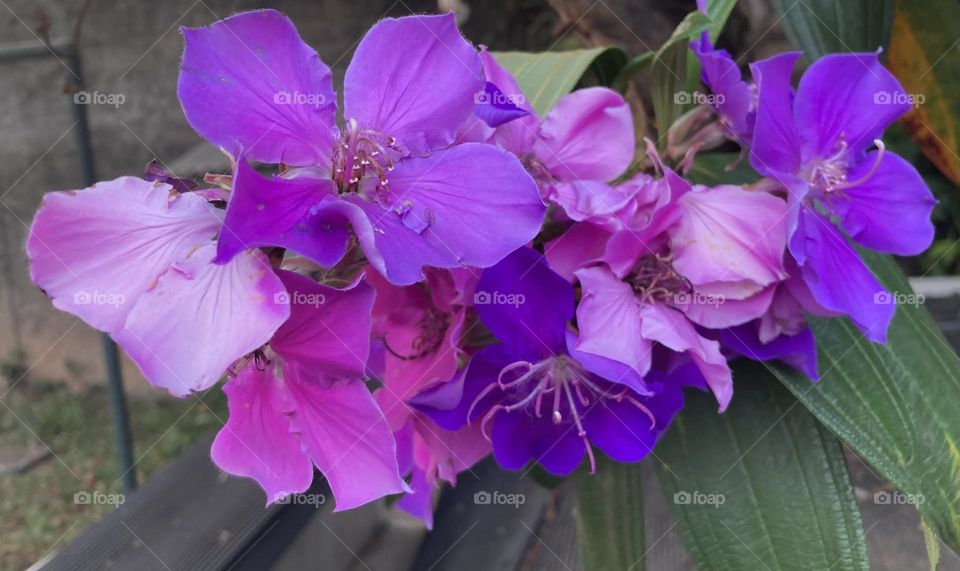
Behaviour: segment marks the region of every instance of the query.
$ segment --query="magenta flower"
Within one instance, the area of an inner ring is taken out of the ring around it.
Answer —
[[[444,384],[411,400],[442,427],[453,430],[469,424],[479,425],[492,441],[494,457],[503,467],[516,470],[535,460],[553,474],[567,475],[578,467],[586,455],[595,468],[593,445],[617,461],[632,462],[642,459],[650,451],[683,403],[679,385],[652,374],[647,384],[638,381],[623,364],[575,350],[577,336],[567,327],[574,314],[574,287],[551,271],[538,253],[524,247],[484,273],[477,286],[479,294],[487,294],[489,303],[475,305],[480,319],[502,343],[482,348],[455,382]]]
[[[370,318],[374,297],[373,289],[361,283],[343,291],[321,285],[306,277],[281,270],[278,277],[284,282],[291,317],[276,331],[268,345],[255,351],[245,363],[235,366],[236,374],[224,386],[231,415],[214,442],[211,452],[214,462],[227,473],[255,479],[266,491],[269,504],[288,494],[306,491],[312,482],[314,465],[324,474],[336,499],[336,510],[350,509],[386,495],[409,490],[400,477],[392,431],[362,379],[369,350]]]
[[[438,270],[430,269],[425,283],[408,286],[392,285],[376,273],[367,273],[366,280],[378,293],[373,309],[373,337],[379,349],[370,368],[384,385],[373,394],[396,436],[402,474],[410,474],[410,484],[414,491],[398,501],[397,506],[423,520],[428,528],[432,527],[433,492],[442,480],[454,485],[458,474],[468,469],[490,452],[490,446],[477,427],[465,426],[453,432],[439,427],[426,415],[406,403],[424,390],[452,380],[456,375],[460,361],[467,357],[460,338],[474,328],[473,322],[467,327],[467,309],[472,303],[474,290],[479,274],[471,269]]]
[[[580,351],[626,364],[638,380],[651,370],[656,347],[663,347],[694,361],[724,410],[733,394],[731,374],[718,342],[702,335],[698,328],[722,329],[737,326],[761,317],[769,309],[777,284],[787,275],[783,268],[786,204],[775,196],[731,186],[708,187],[692,186],[672,171],[662,167],[663,180],[644,179],[626,216],[617,215],[630,223],[614,232],[595,225],[574,227],[578,240],[574,243],[564,236],[547,246],[547,258],[569,278],[579,280],[584,294],[576,313],[581,335],[576,347]]]
[[[218,246],[218,262],[223,263],[250,246],[278,246],[291,249],[327,267],[344,254],[351,226],[371,264],[391,282],[405,286],[423,279],[422,267],[490,266],[537,235],[545,210],[533,181],[514,157],[490,144],[456,144],[456,134],[472,114],[476,96],[483,93],[485,84],[479,53],[459,35],[452,16],[417,16],[379,21],[360,42],[344,79],[344,126],[337,128],[336,99],[329,69],[301,39],[290,21],[274,10],[246,12],[203,28],[183,30],[186,43],[178,92],[187,120],[201,135],[241,159],[224,224],[226,231]],[[249,160],[293,166],[281,176],[263,179],[244,163]]]
[[[212,264],[222,213],[194,192],[180,194],[166,183],[123,177],[79,191],[48,193],[32,224],[27,246],[32,281],[52,298],[54,306],[75,315],[96,329],[109,333],[130,356],[150,382],[180,396],[211,387],[232,363],[264,344],[290,315],[288,304],[274,301],[286,291],[263,253],[246,249],[225,265]]]
[[[478,106],[480,117],[497,117],[496,129],[489,135],[489,141],[515,154],[540,184],[543,198],[560,206],[569,218],[576,221],[606,216],[624,206],[631,198],[622,191],[626,188],[612,186],[606,183],[623,174],[633,159],[635,142],[633,122],[629,105],[617,92],[604,88],[580,89],[560,98],[541,121],[512,75],[498,63],[485,49],[481,54],[486,76],[494,87],[488,95],[488,102]],[[495,108],[495,103],[502,100],[516,105],[517,111]]]
[[[750,161],[755,169],[787,188],[790,203],[789,248],[813,297],[826,311],[848,315],[870,340],[884,342],[895,307],[882,301],[889,295],[862,261],[834,222],[856,243],[875,250],[902,255],[918,254],[930,245],[934,230],[929,216],[936,201],[913,165],[885,149],[879,138],[885,129],[909,108],[909,98],[895,78],[880,63],[876,54],[839,54],[822,57],[805,72],[794,95],[789,79],[798,54],[786,54],[752,64],[760,95]]]

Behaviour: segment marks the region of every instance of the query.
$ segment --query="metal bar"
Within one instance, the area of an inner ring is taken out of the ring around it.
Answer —
[[[102,339],[104,360],[108,383],[108,388],[116,441],[118,464],[123,488],[126,493],[132,492],[137,485],[129,418],[122,377],[119,353],[116,344],[108,335],[103,334]],[[80,152],[80,160],[84,186],[92,186],[96,181],[95,166],[87,113],[87,106],[74,100],[72,104],[76,123],[76,137]],[[68,80],[76,84],[77,90],[84,89],[81,60],[79,52],[75,46],[68,46],[61,51],[66,57],[72,77],[68,76]]]

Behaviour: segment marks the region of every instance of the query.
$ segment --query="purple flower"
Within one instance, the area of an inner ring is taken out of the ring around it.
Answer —
[[[757,79],[759,100],[750,160],[755,169],[783,185],[789,193],[789,249],[816,301],[828,311],[848,315],[871,341],[885,342],[887,328],[895,310],[893,305],[882,302],[890,297],[859,257],[835,223],[857,244],[880,251],[902,255],[919,254],[931,244],[934,230],[929,216],[936,201],[913,165],[886,149],[879,139],[886,127],[909,109],[909,98],[895,78],[881,65],[876,54],[839,54],[822,57],[805,72],[794,95],[789,77],[799,53],[789,53],[752,64],[753,75]]]
[[[699,39],[690,42],[690,48],[696,55],[701,65],[701,79],[714,96],[711,100],[711,104],[729,133],[736,142],[745,148],[751,140],[756,104],[756,93],[754,87],[743,79],[742,74],[736,62],[726,50],[714,48],[708,34],[705,30]]]
[[[499,264],[485,271],[477,286],[478,299],[490,301],[475,306],[480,319],[502,343],[488,346],[477,353],[459,379],[422,394],[410,402],[428,413],[438,425],[452,431],[468,423],[479,423],[492,442],[495,459],[507,469],[520,469],[533,459],[556,475],[570,474],[588,455],[592,469],[595,464],[592,446],[597,447],[616,461],[635,462],[647,455],[682,404],[682,395],[678,384],[659,382],[654,373],[647,383],[637,382],[625,365],[574,350],[577,335],[566,328],[574,313],[574,292],[572,286],[548,267],[537,252],[526,248],[516,251]]]
[[[231,363],[264,344],[289,315],[289,305],[281,300],[285,290],[263,253],[246,249],[225,265],[212,264],[223,214],[195,192],[180,194],[166,183],[123,177],[79,191],[48,193],[32,224],[27,246],[32,281],[52,298],[54,306],[75,315],[96,329],[109,333],[130,356],[150,382],[180,396],[211,387]]]
[[[361,282],[344,291],[328,287],[293,272],[279,271],[291,307],[290,318],[275,333],[268,345],[254,352],[245,363],[235,366],[236,374],[222,387],[228,398],[230,417],[212,445],[211,455],[215,463],[227,473],[255,479],[265,490],[270,503],[288,494],[305,492],[312,482],[314,464],[324,474],[337,501],[336,511],[353,508],[385,495],[410,491],[399,475],[395,441],[389,425],[362,380],[369,351],[373,289]]]
[[[369,261],[390,281],[403,286],[422,280],[422,267],[490,266],[537,235],[545,210],[534,183],[514,156],[489,144],[455,144],[458,131],[473,114],[476,96],[484,93],[485,81],[479,53],[459,35],[452,15],[385,19],[376,24],[359,44],[344,79],[344,125],[339,129],[336,122],[336,99],[329,69],[300,38],[291,22],[275,10],[246,12],[203,28],[183,30],[186,43],[178,92],[187,120],[202,136],[240,158],[217,260],[224,263],[248,247],[277,246],[291,249],[326,267],[335,264],[345,252],[351,227]],[[246,160],[285,164],[284,174],[266,180],[246,164]]]

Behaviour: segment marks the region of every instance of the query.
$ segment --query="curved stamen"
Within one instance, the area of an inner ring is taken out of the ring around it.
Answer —
[[[841,184],[833,186],[827,190],[834,191],[848,189],[864,184],[876,173],[880,166],[886,151],[884,143],[879,139],[875,139],[874,142],[878,148],[878,152],[874,162],[869,171],[863,176],[855,181],[845,182]]]

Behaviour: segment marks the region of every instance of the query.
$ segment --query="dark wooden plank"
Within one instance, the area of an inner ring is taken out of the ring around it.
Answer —
[[[207,570],[223,568],[250,544],[280,509],[276,506],[265,508],[265,495],[251,480],[227,477],[216,469],[208,455],[213,437],[211,433],[188,449],[186,453],[156,474],[144,487],[127,497],[124,504],[87,529],[53,558],[43,569],[51,571],[65,570],[76,571],[108,569],[165,570]]]
[[[480,569],[487,571],[512,571],[518,568],[526,554],[528,546],[537,541],[533,534],[538,529],[550,493],[533,481],[532,476],[503,470],[489,458],[469,471],[461,474],[456,488],[445,490],[436,513],[434,531],[426,537],[412,571],[458,571]],[[516,498],[522,497],[522,503],[495,503],[510,498],[511,493]],[[498,500],[492,499],[496,492]],[[490,503],[483,502],[489,497]]]

